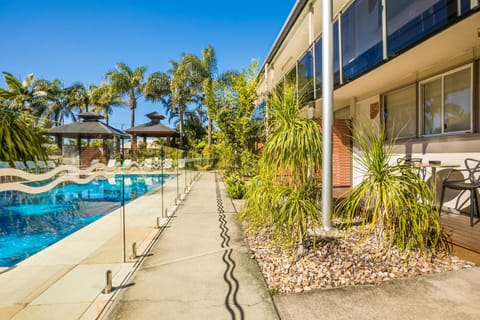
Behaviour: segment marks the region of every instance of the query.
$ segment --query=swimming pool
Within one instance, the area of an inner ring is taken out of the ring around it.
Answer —
[[[39,194],[28,194],[16,191],[0,192],[0,267],[10,267],[78,230],[116,209],[120,207],[122,198],[121,188],[122,176],[118,175],[113,178],[101,180],[95,180],[83,185],[67,183],[58,186],[48,192]],[[169,175],[124,175],[124,201],[128,202],[160,186],[172,176]]]

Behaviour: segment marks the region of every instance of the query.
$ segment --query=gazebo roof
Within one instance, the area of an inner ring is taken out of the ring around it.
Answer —
[[[123,131],[114,128],[98,120],[104,118],[104,117],[95,113],[87,112],[78,114],[79,119],[80,118],[84,120],[49,129],[47,134],[69,138],[84,138],[101,139],[117,137],[124,138],[129,138],[130,136]]]
[[[153,137],[171,137],[179,135],[176,131],[161,123],[159,121],[165,117],[157,112],[153,112],[145,115],[152,120],[147,123],[127,129],[126,132],[130,134],[138,136]]]

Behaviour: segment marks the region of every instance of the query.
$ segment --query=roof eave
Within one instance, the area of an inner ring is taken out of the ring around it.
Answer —
[[[305,7],[309,0],[297,0],[294,6],[286,20],[280,32],[274,42],[268,54],[261,67],[258,71],[257,80],[263,72],[266,64],[270,63],[275,55],[278,51],[298,18]]]

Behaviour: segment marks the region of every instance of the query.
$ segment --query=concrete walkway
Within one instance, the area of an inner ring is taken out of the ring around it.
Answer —
[[[103,316],[109,319],[274,319],[279,319],[256,262],[252,259],[238,223],[233,216],[235,210],[230,199],[226,196],[223,183],[216,180],[215,172],[202,173],[200,180],[196,182],[185,200],[179,207],[168,228],[164,231],[146,259],[130,282],[130,286],[122,291],[112,310]]]
[[[273,297],[282,320],[308,320],[321,319],[344,320],[381,320],[385,319],[396,320],[469,320],[480,319],[480,268],[467,269],[426,276],[390,281],[378,286],[363,286],[314,291],[309,293],[293,295],[280,295]]]

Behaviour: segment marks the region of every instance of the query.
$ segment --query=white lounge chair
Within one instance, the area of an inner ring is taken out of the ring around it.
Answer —
[[[153,170],[154,166],[153,165],[153,159],[151,158],[146,158],[144,161],[143,165],[143,169],[146,170],[150,171]]]
[[[111,171],[116,170],[117,168],[117,164],[115,159],[110,159],[107,163],[107,164],[105,169]]]
[[[170,158],[165,158],[163,161],[163,169],[171,169],[172,167],[172,159]]]
[[[49,170],[52,170],[56,168],[56,165],[54,161],[52,160],[47,160],[47,163],[46,161]]]

